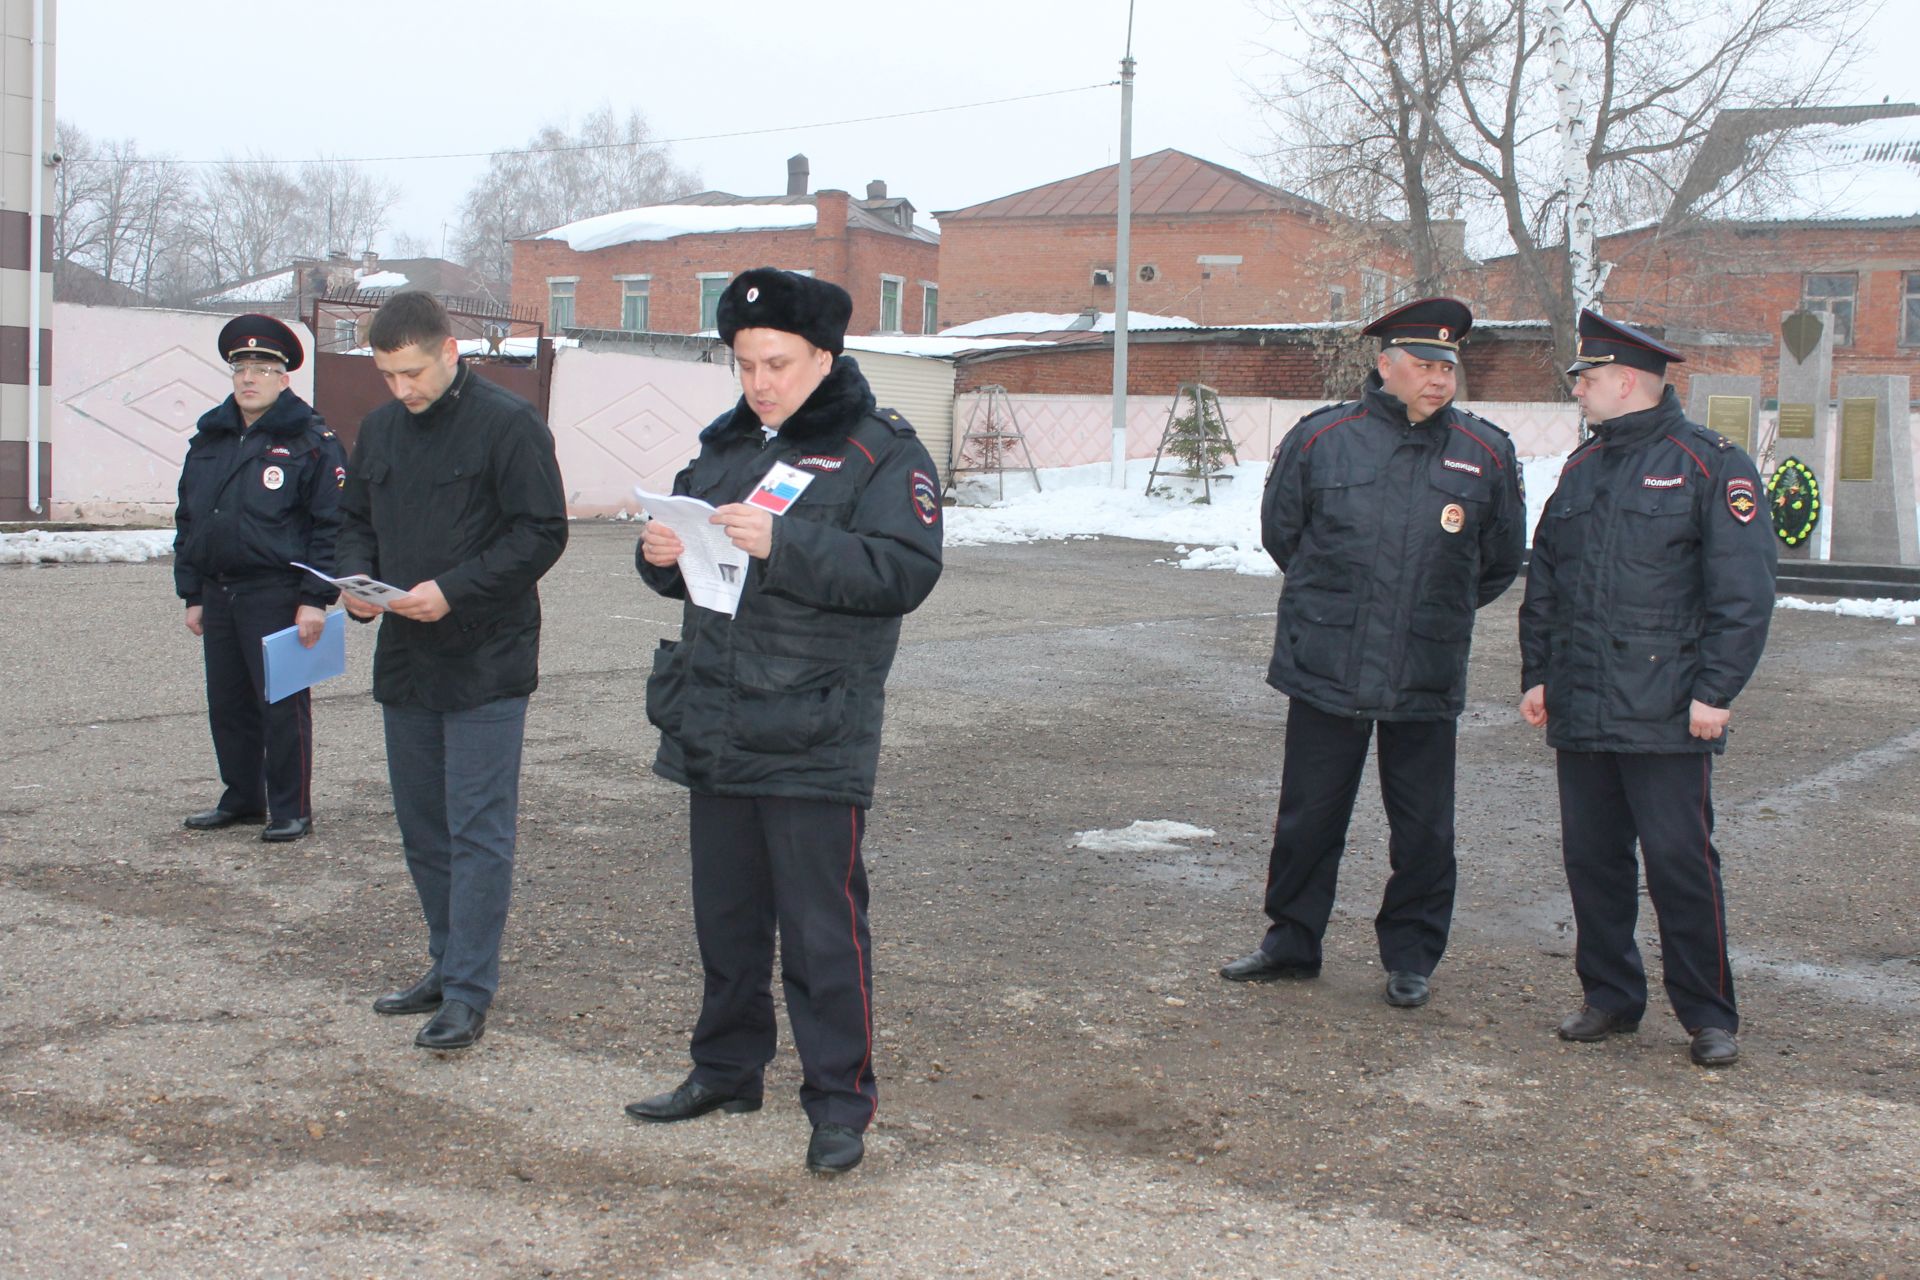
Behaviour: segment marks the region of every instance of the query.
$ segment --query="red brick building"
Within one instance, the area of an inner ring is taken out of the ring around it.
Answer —
[[[666,204],[601,215],[513,242],[512,303],[547,315],[551,332],[576,327],[689,334],[714,328],[714,308],[728,280],[742,271],[763,265],[801,271],[844,286],[854,299],[850,334],[923,334],[939,325],[938,235],[914,225],[912,203],[887,194],[884,182],[870,183],[865,200],[834,189],[807,193],[804,157],[794,157],[787,195],[748,198],[710,190]]]
[[[1404,292],[1409,260],[1366,226],[1333,214],[1323,206],[1231,169],[1173,149],[1132,161],[1130,310],[1190,318],[1206,325],[1349,319],[1377,313]],[[1118,165],[937,215],[941,226],[940,275],[944,288],[942,322],[952,326],[1010,313],[1114,310]]]
[[[1759,375],[1771,396],[1777,374],[1780,319],[1798,309],[1822,313],[1835,329],[1834,373],[1913,376],[1920,394],[1920,106],[1890,104],[1865,108],[1822,109],[1822,124],[1861,119],[1810,145],[1812,166],[1777,199],[1750,198],[1741,216],[1709,219],[1669,217],[1666,224],[1631,229],[1598,239],[1595,256],[1609,267],[1600,299],[1609,315],[1650,328],[1687,353],[1687,363],[1670,370],[1682,384],[1687,373],[1720,372]],[[1539,299],[1517,284],[1517,262],[1510,255],[1483,263],[1477,286],[1482,314],[1518,318],[1539,316]],[[1675,202],[1718,181],[1713,149],[1704,148]],[[1727,133],[1775,122],[1759,121],[1734,123]]]

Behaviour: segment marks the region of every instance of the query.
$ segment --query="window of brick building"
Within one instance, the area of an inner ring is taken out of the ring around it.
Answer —
[[[717,327],[717,308],[719,300],[731,278],[730,273],[698,273],[700,287],[700,313],[699,330],[713,329]]]
[[[1852,274],[1809,274],[1804,277],[1802,309],[1829,317],[1834,331],[1834,346],[1839,347],[1852,346],[1854,339],[1854,320],[1858,278]]]
[[[575,293],[578,277],[549,278],[549,330],[555,333],[575,325]]]
[[[904,280],[897,276],[882,275],[878,331],[882,333],[898,333],[902,331],[902,299]]]
[[[938,331],[938,289],[936,285],[922,281],[923,292],[922,333],[931,335]]]
[[[631,331],[645,331],[649,329],[650,277],[645,275],[616,277],[622,285],[622,299],[621,328]]]
[[[1901,344],[1908,346],[1920,346],[1920,272],[1905,273],[1902,303]]]
[[[1363,316],[1369,320],[1376,318],[1385,311],[1388,295],[1388,278],[1383,273],[1363,269],[1360,273]]]

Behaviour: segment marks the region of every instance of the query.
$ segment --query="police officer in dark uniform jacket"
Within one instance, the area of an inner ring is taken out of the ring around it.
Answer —
[[[1647,998],[1646,977],[1635,939],[1638,883],[1637,839],[1659,925],[1667,996],[1691,1037],[1691,1059],[1704,1067],[1736,1061],[1738,1020],[1727,950],[1719,855],[1712,841],[1711,763],[1724,749],[1732,702],[1749,681],[1762,653],[1773,608],[1776,550],[1754,462],[1729,440],[1687,419],[1663,371],[1683,357],[1644,333],[1586,310],[1580,317],[1578,358],[1568,371],[1594,434],[1570,456],[1536,530],[1521,620],[1523,715],[1557,749],[1564,860],[1577,925],[1576,969],[1584,990],[1584,1007],[1558,1027],[1565,1040],[1595,1041],[1637,1029]]]
[[[312,725],[310,695],[305,690],[270,704],[264,698],[262,637],[297,624],[301,644],[316,644],[338,590],[292,566],[294,560],[331,572],[340,525],[339,500],[346,473],[343,449],[317,413],[290,390],[288,374],[303,363],[302,347],[289,327],[266,315],[242,315],[222,328],[217,349],[232,368],[234,392],[199,420],[182,469],[176,515],[175,586],[186,605],[186,627],[203,640],[210,724],[224,792],[213,809],[188,816],[184,825],[200,831],[267,819],[261,838],[271,842],[293,841],[311,831]]]
[[[1455,745],[1475,612],[1512,584],[1523,552],[1524,506],[1514,449],[1501,429],[1452,405],[1459,345],[1473,321],[1466,305],[1437,297],[1402,306],[1362,330],[1382,340],[1382,351],[1359,401],[1322,408],[1299,422],[1282,441],[1268,477],[1262,505],[1262,542],[1285,574],[1268,683],[1289,695],[1283,776],[1265,900],[1270,926],[1259,950],[1221,969],[1231,981],[1317,978],[1345,838],[1370,742],[1377,728],[1380,784],[1390,827],[1391,874],[1375,924],[1390,1005],[1422,1006],[1448,937],[1455,889],[1454,820]]]
[[[878,1098],[873,1064],[871,954],[861,840],[873,796],[886,683],[904,616],[927,598],[941,573],[941,522],[936,468],[910,426],[896,412],[879,410],[857,363],[841,353],[852,300],[838,285],[764,267],[737,276],[719,300],[719,335],[733,348],[744,396],[701,434],[699,455],[675,478],[674,491],[710,501],[730,540],[750,557],[735,615],[686,604],[679,641],[662,641],[647,686],[647,713],[661,733],[655,773],[689,788],[693,900],[706,987],[691,1045],[692,1072],[678,1089],[628,1106],[635,1119],[676,1122],[719,1109],[750,1112],[761,1105],[763,1068],[776,1052],[770,977],[777,924],[787,1006],[803,1071],[801,1102],[814,1127],[806,1162],[815,1172],[838,1173],[857,1165]],[[689,535],[653,521],[636,555],[642,578],[664,596],[686,596],[678,563]],[[746,501],[769,476],[800,492],[778,516]]]

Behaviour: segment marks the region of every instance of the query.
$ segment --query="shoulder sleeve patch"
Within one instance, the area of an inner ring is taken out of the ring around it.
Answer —
[[[940,520],[940,505],[938,492],[932,477],[924,471],[914,470],[910,476],[910,500],[914,513],[923,525],[931,527]]]

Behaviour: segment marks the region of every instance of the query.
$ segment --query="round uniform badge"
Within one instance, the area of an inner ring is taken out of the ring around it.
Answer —
[[[276,491],[283,487],[285,480],[285,474],[282,468],[278,466],[269,466],[262,472],[262,482],[265,488],[271,491]]]
[[[1462,506],[1456,503],[1449,503],[1442,511],[1440,521],[1443,530],[1451,534],[1459,533],[1465,526],[1465,512]]]

